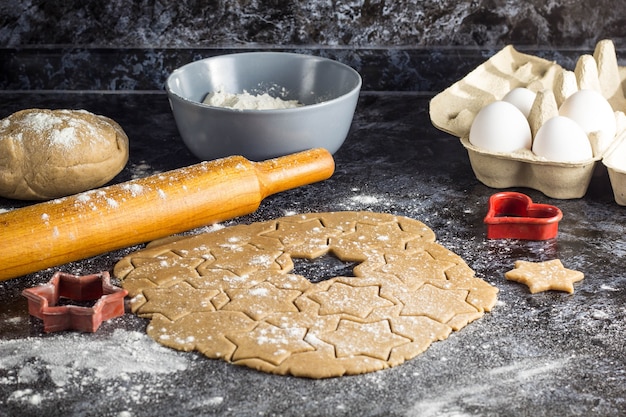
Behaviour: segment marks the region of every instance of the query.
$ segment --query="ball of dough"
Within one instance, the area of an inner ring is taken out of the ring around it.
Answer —
[[[27,200],[41,200],[52,199],[77,193],[101,186],[109,181],[119,173],[127,163],[129,154],[128,137],[120,126],[111,119],[82,110],[63,110],[27,109],[15,113],[0,121],[0,195],[7,198]]]

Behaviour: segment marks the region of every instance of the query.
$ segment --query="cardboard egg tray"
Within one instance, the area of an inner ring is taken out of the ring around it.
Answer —
[[[607,169],[615,200],[620,206],[626,206],[626,131],[622,131],[613,146],[602,160]]]
[[[624,94],[626,68],[618,66],[613,43],[605,40],[598,43],[593,55],[584,55],[580,57],[574,71],[566,70],[557,63],[517,51],[513,46],[507,46],[472,71],[462,79],[435,96],[430,103],[430,117],[434,126],[443,131],[458,137],[468,153],[472,168],[478,180],[492,188],[526,187],[538,190],[550,198],[569,199],[584,197],[597,164],[602,160],[608,171],[616,202],[626,206],[626,105]],[[525,149],[511,153],[499,153],[477,148],[469,142],[469,131],[475,116],[485,105],[503,98],[508,92],[517,87],[525,87],[535,92],[552,90],[559,106],[573,90],[591,88],[600,91],[609,102],[616,113],[618,132],[613,142],[603,150],[598,150],[591,137],[594,156],[587,161],[563,163],[546,160]]]

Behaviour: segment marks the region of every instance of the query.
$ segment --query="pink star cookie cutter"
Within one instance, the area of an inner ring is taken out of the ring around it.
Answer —
[[[22,295],[27,298],[29,314],[43,320],[44,332],[55,332],[67,330],[73,330],[87,332],[95,332],[104,321],[121,316],[125,313],[124,298],[129,292],[110,283],[110,274],[106,272],[83,276],[78,276],[60,272],[56,272],[48,283],[23,290]],[[87,304],[87,302],[93,305],[87,306],[79,304]],[[64,305],[59,305],[61,301]]]

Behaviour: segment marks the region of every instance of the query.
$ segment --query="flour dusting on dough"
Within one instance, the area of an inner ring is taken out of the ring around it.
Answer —
[[[167,346],[186,351],[197,350],[211,358],[221,359],[267,372],[313,378],[321,378],[364,373],[399,365],[426,350],[433,342],[445,339],[452,332],[481,317],[495,305],[497,288],[474,276],[474,272],[460,258],[435,242],[434,232],[417,220],[375,212],[335,212],[297,215],[184,238],[147,248],[124,258],[115,266],[114,273],[136,301],[131,304],[132,312],[151,320],[146,332],[154,339]],[[294,257],[314,260],[328,251],[341,262],[356,263],[352,276],[337,275],[316,283],[292,271]],[[175,281],[184,294],[171,290]]]

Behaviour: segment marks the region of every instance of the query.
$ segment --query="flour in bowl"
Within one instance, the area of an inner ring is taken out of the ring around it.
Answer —
[[[221,90],[208,93],[202,103],[217,107],[222,107],[243,110],[268,110],[294,108],[304,105],[296,100],[284,100],[278,97],[273,97],[266,93],[254,95],[246,91],[238,94],[226,93]]]

